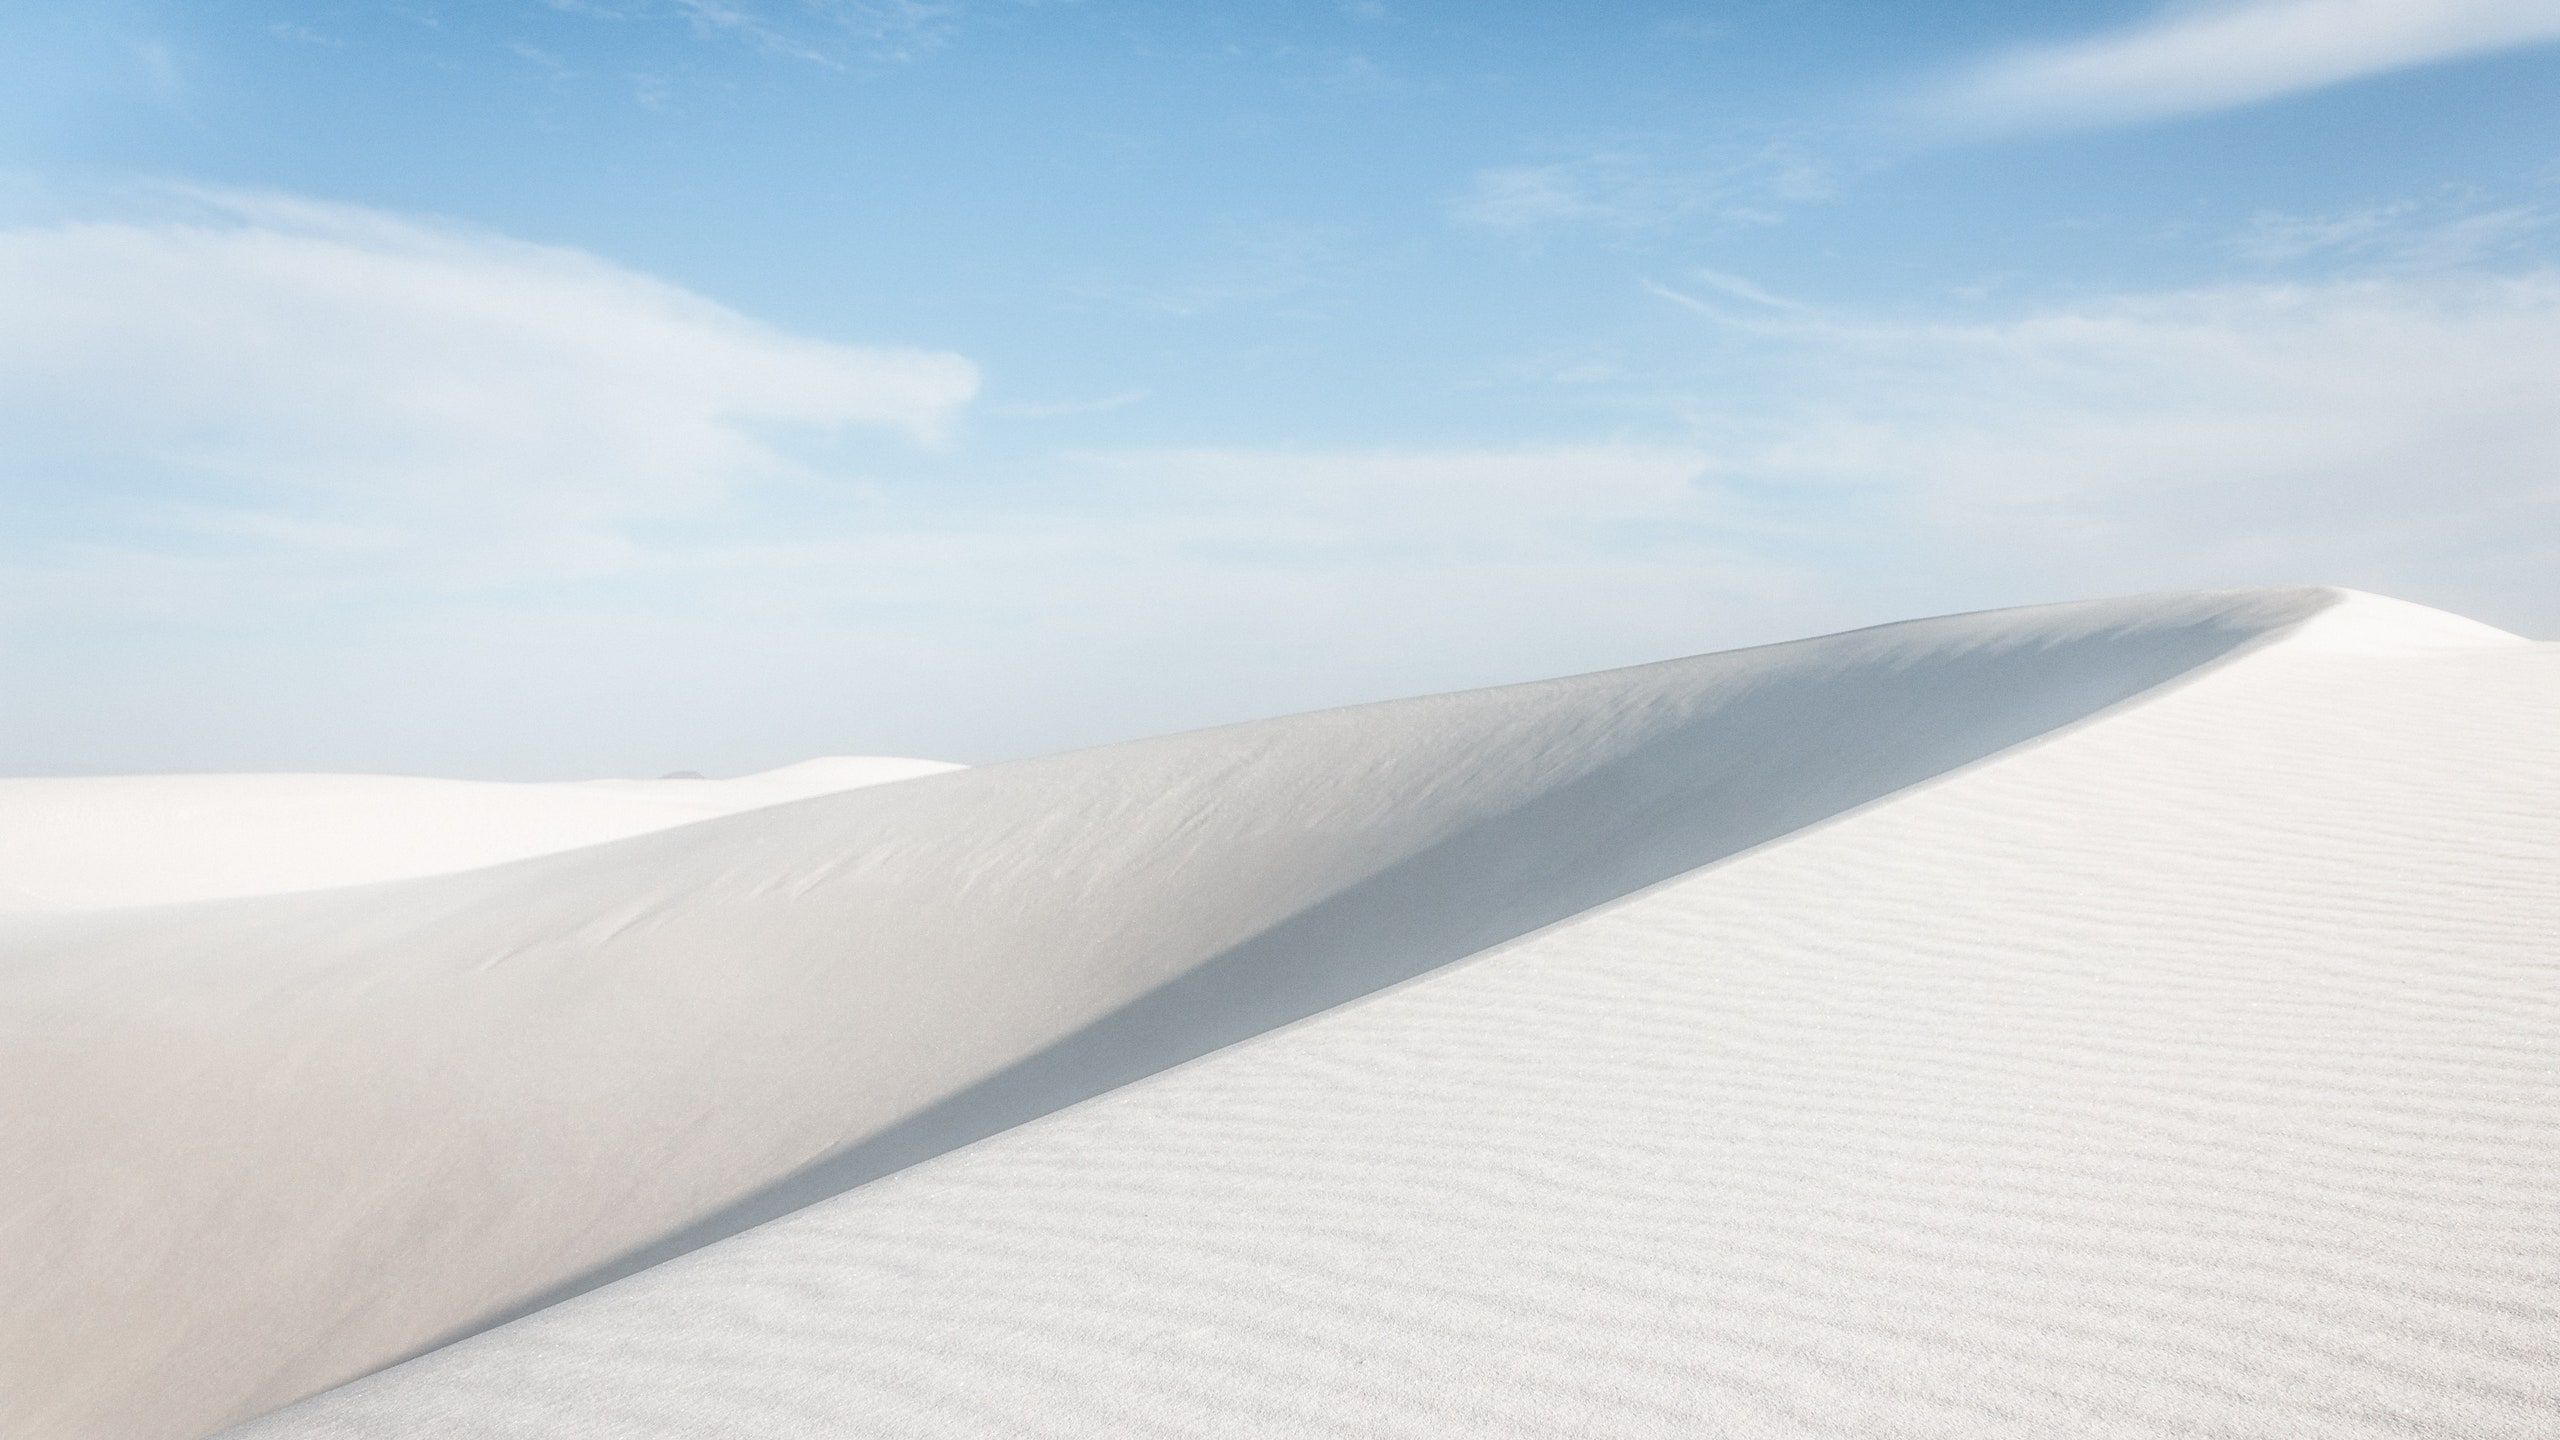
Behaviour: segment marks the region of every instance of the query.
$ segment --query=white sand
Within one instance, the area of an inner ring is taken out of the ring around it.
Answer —
[[[2523,1434],[2560,1399],[2551,942],[2560,902],[2560,656],[2446,616],[2332,591],[2161,599],[1965,617],[1581,679],[1323,714],[921,780],[478,872],[352,891],[0,925],[0,1088],[31,1103],[0,1118],[16,1166],[0,1185],[0,1430],[189,1435],[795,1204],[812,1208],[276,1416],[268,1435],[631,1435],[968,1433]],[[832,1200],[867,1178],[1417,974],[1422,980]]]
[[[881,757],[832,757],[729,780],[607,780],[545,785],[357,775],[247,774],[0,779],[0,913],[89,910],[317,889],[463,870],[616,839],[738,811],[957,768],[940,762]]]

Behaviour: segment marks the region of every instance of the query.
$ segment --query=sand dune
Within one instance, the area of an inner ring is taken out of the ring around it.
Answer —
[[[2550,649],[2396,602],[2310,590],[2162,598],[1959,617],[1544,684],[1337,711],[916,780],[456,875],[305,895],[0,922],[0,1086],[30,1102],[0,1118],[0,1337],[0,1423],[37,1434],[199,1434],[551,1300],[539,1313],[275,1415],[265,1435],[1093,1433],[2515,1434],[2557,1401],[2549,940],[2560,919],[2560,663]]]
[[[2088,725],[1347,1008],[830,1202],[251,1427],[258,1437],[804,1434],[1608,1434],[1798,1436],[2547,1435],[2560,1411],[2560,1072],[2552,1067],[2560,872],[2560,647],[2483,644],[2476,630],[2356,600],[2276,644]]]
[[[463,870],[602,842],[762,806],[957,768],[938,762],[879,757],[833,757],[730,780],[610,780],[549,784],[515,784],[358,775],[205,775],[0,779],[0,913],[89,910],[317,889]]]

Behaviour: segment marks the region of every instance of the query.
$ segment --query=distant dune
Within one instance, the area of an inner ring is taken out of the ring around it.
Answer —
[[[0,779],[0,914],[88,910],[310,890],[462,870],[590,845],[751,808],[958,768],[941,762],[875,757],[830,757],[731,780],[674,779],[512,784],[387,776],[259,774]]]
[[[2560,649],[2371,595],[2307,589],[2161,597],[1953,617],[1557,681],[1338,710],[855,789],[448,874],[148,908],[0,915],[0,1434],[188,1437],[253,1417],[256,1437],[1227,1434],[1828,1436],[2549,1435],[2560,1377]],[[245,781],[239,811],[290,831]]]

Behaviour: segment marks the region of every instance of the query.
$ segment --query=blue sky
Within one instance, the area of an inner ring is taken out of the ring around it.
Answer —
[[[986,760],[1320,705],[1596,668],[1926,613],[2154,589],[2310,581],[2376,588],[2540,635],[2560,634],[2559,0],[2244,0],[2175,4],[1130,4],[1101,0],[516,0],[350,4],[103,2],[0,21],[0,772],[344,768],[521,777],[751,768],[845,750]]]

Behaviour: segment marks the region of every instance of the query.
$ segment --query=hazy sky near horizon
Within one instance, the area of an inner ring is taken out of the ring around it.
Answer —
[[[99,0],[0,19],[0,772],[343,768],[523,778],[747,770],[832,751],[989,760],[1316,706],[1598,668],[1931,613],[2146,590],[2312,582],[2372,588],[2560,639],[2560,0],[2214,0],[2210,3],[1116,3],[1110,0],[420,0],[396,4]]]

